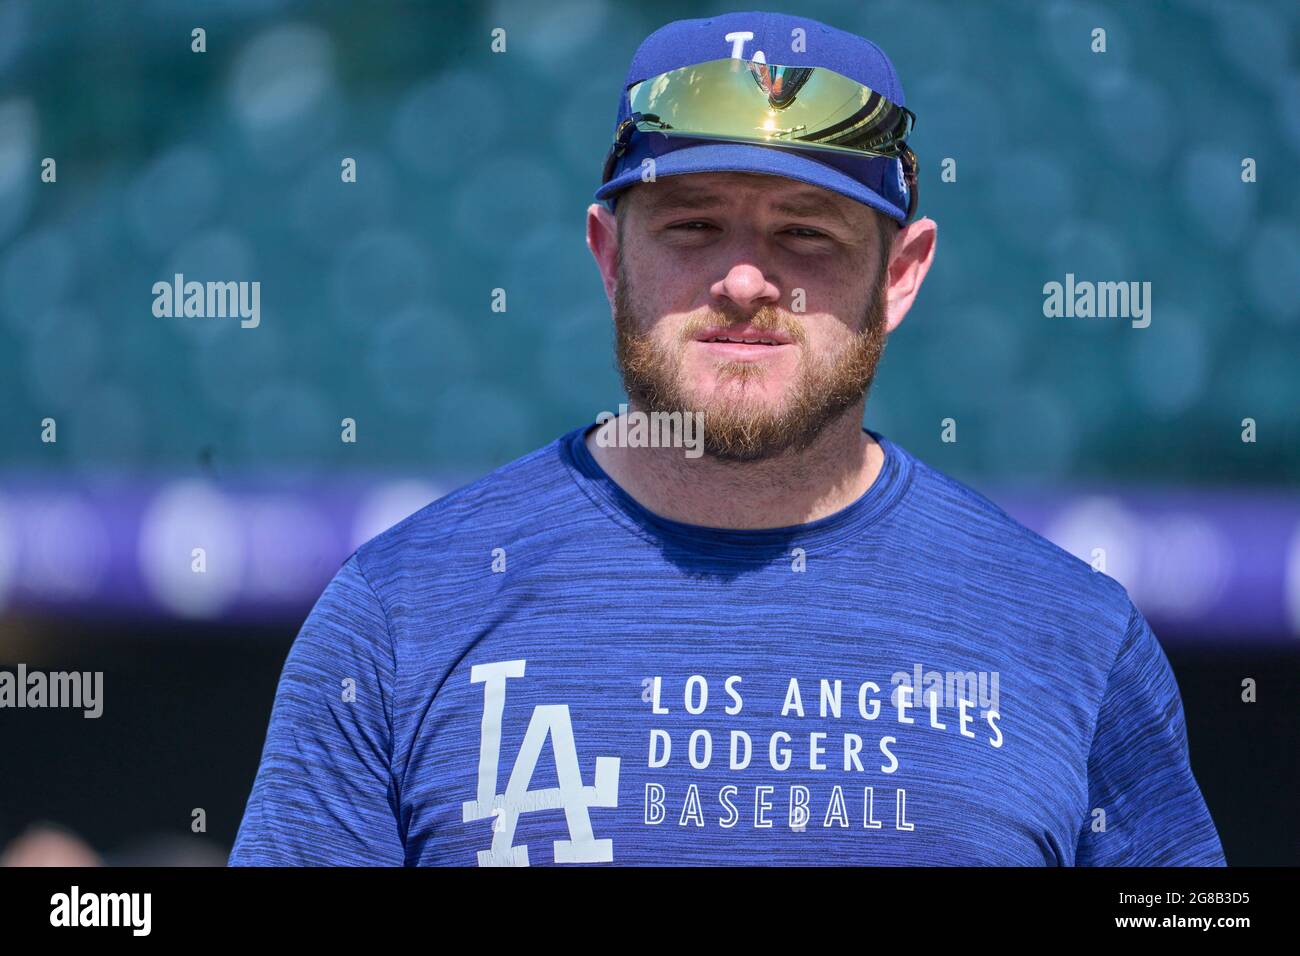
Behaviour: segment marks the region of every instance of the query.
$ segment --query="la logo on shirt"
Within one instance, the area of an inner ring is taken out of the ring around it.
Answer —
[[[597,755],[594,783],[584,784],[570,706],[560,703],[535,704],[502,793],[497,791],[502,761],[502,733],[509,681],[525,679],[525,659],[472,665],[469,682],[484,686],[476,799],[463,802],[463,823],[492,820],[490,848],[476,851],[479,866],[528,866],[529,846],[514,843],[522,815],[563,811],[569,839],[553,841],[554,863],[614,863],[614,838],[598,836],[593,826],[592,809],[618,809],[621,756]],[[881,829],[886,825],[877,815],[876,786],[817,785],[790,783],[785,824],[793,832],[805,832],[817,810],[822,827]],[[807,765],[795,766],[794,736],[786,729],[768,733],[765,758],[772,771],[828,772],[831,749],[846,773],[865,773],[863,736],[849,731],[832,744],[828,730],[812,730],[801,756]],[[647,771],[666,771],[672,779],[689,770],[706,771],[715,766],[713,732],[695,727],[683,743],[680,730],[675,760],[671,721],[669,726],[648,727]],[[757,830],[775,828],[776,785],[761,783],[744,788],[729,782],[718,789],[716,827],[726,830],[747,823]],[[664,781],[646,780],[640,825],[654,828],[668,822],[670,801],[680,802],[679,826],[707,827],[701,786],[693,781],[671,796]],[[741,727],[728,731],[725,771],[733,775],[752,768],[755,757],[754,733]],[[684,681],[682,717],[701,716],[708,709],[709,683],[703,675],[692,675]],[[843,680],[820,680],[819,717],[842,719],[844,712]],[[907,790],[901,786],[879,796],[897,831],[912,832],[916,825],[907,818]],[[858,716],[865,721],[879,720],[883,711],[879,683],[865,679],[857,689]],[[798,677],[788,678],[778,717],[801,720],[807,716]],[[725,715],[739,718],[744,708],[743,677],[732,674],[724,681]],[[673,715],[662,702],[663,678],[645,678],[642,698],[656,719]],[[895,733],[879,737],[880,774],[892,774],[899,769]],[[530,789],[549,739],[558,786]],[[962,698],[957,701],[960,736],[975,740],[975,701]],[[891,697],[899,724],[917,724],[910,714],[912,687],[904,683]],[[1000,748],[1003,742],[996,709],[983,711],[989,729],[988,746]],[[940,715],[940,694],[928,692],[930,729],[948,730]]]

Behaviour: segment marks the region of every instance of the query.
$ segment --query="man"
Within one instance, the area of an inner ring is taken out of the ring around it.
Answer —
[[[991,503],[862,425],[865,397],[886,337],[907,314],[935,255],[935,223],[915,217],[915,158],[904,142],[912,121],[891,63],[872,43],[801,17],[740,13],[670,24],[646,39],[633,60],[601,189],[588,213],[587,238],[610,298],[630,411],[581,428],[425,508],[354,552],[304,623],[281,676],[265,750],[230,863],[427,865],[712,864],[1223,865],[1221,844],[1190,768],[1178,686],[1159,644],[1121,586],[1018,524]]]

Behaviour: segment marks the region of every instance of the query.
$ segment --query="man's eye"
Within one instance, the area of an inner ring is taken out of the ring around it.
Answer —
[[[673,224],[667,228],[671,230],[701,232],[711,230],[715,228],[712,224],[701,220],[691,220]],[[799,238],[808,238],[813,239],[830,238],[827,234],[810,227],[792,227],[784,231]]]

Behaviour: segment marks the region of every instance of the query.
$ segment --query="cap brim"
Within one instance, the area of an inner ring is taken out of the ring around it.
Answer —
[[[694,140],[675,144],[671,150],[653,156],[655,178],[703,172],[746,172],[779,176],[821,187],[863,203],[901,222],[906,218],[906,212],[838,167],[856,168],[861,178],[871,178],[863,164],[895,162],[884,158],[841,157],[824,153],[813,159],[809,152],[776,146]],[[641,182],[641,158],[637,155],[634,162],[596,191],[595,199],[599,201],[609,199],[622,190]]]

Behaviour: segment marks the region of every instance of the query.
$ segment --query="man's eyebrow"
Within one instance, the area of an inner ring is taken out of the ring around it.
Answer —
[[[676,186],[670,190],[658,190],[649,194],[646,199],[647,212],[661,214],[680,210],[701,211],[726,205],[726,199],[718,195],[716,188],[699,188]],[[802,217],[812,217],[821,216],[832,219],[847,229],[857,228],[837,205],[821,196],[813,195],[798,195],[773,202],[771,209],[781,214]]]
[[[822,216],[833,219],[847,229],[855,229],[856,227],[836,204],[819,196],[795,196],[775,203],[772,208],[776,211],[788,215],[799,217],[811,217]]]
[[[669,190],[656,190],[648,194],[645,203],[647,209],[652,212],[657,212],[681,209],[698,209],[713,208],[725,204],[725,200],[717,194],[716,190],[684,187],[676,187]]]

